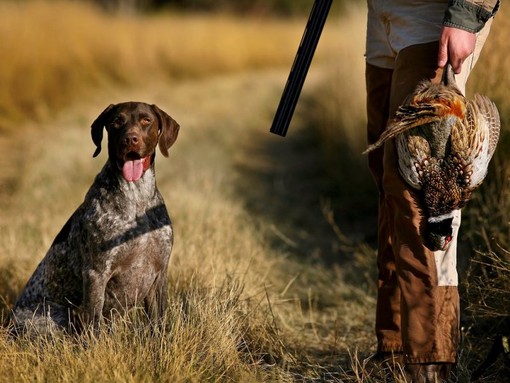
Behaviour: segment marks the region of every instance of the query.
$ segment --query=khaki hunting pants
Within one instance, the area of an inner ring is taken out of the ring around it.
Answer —
[[[424,246],[419,233],[423,222],[419,202],[415,193],[403,180],[399,174],[396,151],[392,142],[388,142],[385,146],[370,153],[368,157],[368,164],[379,191],[378,252],[377,258],[378,270],[378,291],[375,328],[378,341],[378,351],[403,352],[407,363],[455,363],[460,336],[459,331],[459,301],[456,265],[456,244],[460,222],[460,211],[454,221],[454,238],[446,251],[433,252]],[[416,85],[423,79],[440,80],[442,72],[437,66],[438,42],[434,41],[407,46],[396,53],[390,68],[387,57],[380,63],[375,59],[370,62],[370,45],[371,31],[369,22],[367,42],[366,86],[367,90],[367,136],[369,144],[375,142],[385,128],[389,119],[408,94],[414,91]],[[460,90],[464,91],[466,80],[478,57],[490,28],[490,21],[478,35],[475,53],[465,61],[461,75],[457,79]]]

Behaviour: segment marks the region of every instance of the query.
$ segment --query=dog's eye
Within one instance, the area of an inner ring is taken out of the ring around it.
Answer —
[[[143,117],[141,120],[142,125],[147,125],[151,124],[152,121],[150,117]]]
[[[117,128],[124,123],[122,117],[117,115],[111,121],[109,125],[109,127],[113,128]]]

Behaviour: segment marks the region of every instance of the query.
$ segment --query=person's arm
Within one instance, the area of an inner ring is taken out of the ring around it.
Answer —
[[[440,44],[438,56],[438,66],[442,68],[449,61],[453,69],[456,74],[460,73],[463,61],[474,51],[476,40],[476,33],[480,31],[488,20],[496,13],[499,6],[499,0],[486,0],[481,2],[473,0],[450,0],[443,21],[443,26],[440,38]]]

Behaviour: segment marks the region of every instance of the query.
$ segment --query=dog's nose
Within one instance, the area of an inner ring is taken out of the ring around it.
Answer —
[[[136,146],[139,142],[139,138],[138,134],[134,133],[129,133],[125,135],[124,140],[124,144],[127,146]]]

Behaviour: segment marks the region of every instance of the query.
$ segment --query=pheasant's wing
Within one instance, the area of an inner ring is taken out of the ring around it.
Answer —
[[[431,151],[429,143],[423,135],[413,135],[405,133],[396,138],[396,145],[398,153],[399,169],[401,175],[405,182],[415,189],[420,190],[424,182],[424,177],[430,170],[429,166],[432,166]]]
[[[379,147],[387,141],[408,130],[418,126],[428,124],[440,120],[443,115],[447,112],[449,106],[438,103],[433,104],[427,103],[421,103],[419,104],[415,104],[403,105],[399,107],[394,118],[388,126],[386,130],[382,133],[378,141],[371,145],[370,144],[363,153],[365,154]]]
[[[474,100],[470,100],[466,102],[466,115],[465,119],[456,124],[452,130],[451,137],[451,152],[456,158],[462,171],[458,173],[463,177],[462,182],[468,187],[473,189],[480,185],[486,175],[489,162],[493,155],[499,137],[500,123],[499,114],[495,105],[485,96],[476,95]]]
[[[500,118],[498,110],[496,106],[488,97],[476,94],[474,98],[474,103],[478,108],[478,122],[479,126],[483,126],[488,132],[489,140],[489,148],[488,146],[489,154],[489,160],[491,159],[494,153],[499,139],[501,122],[500,124]]]

